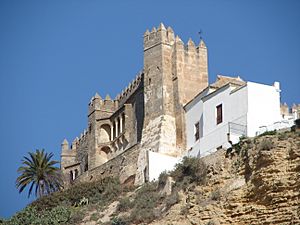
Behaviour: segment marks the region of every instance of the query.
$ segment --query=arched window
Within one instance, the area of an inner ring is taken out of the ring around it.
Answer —
[[[72,183],[73,179],[73,171],[71,169],[70,174],[70,180]]]
[[[105,143],[110,141],[111,131],[110,125],[106,124],[102,124],[104,125],[101,125],[100,130],[100,135],[99,139],[100,143]]]

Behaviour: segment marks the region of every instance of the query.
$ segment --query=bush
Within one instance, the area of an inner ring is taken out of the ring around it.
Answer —
[[[161,195],[157,190],[157,182],[150,182],[145,184],[137,191],[137,192],[135,197],[131,204],[132,204],[132,210],[130,214],[129,218],[127,218],[129,224],[136,223],[148,223],[152,221],[160,216],[159,211],[156,209],[159,204],[162,203],[164,196]]]
[[[94,213],[90,216],[90,220],[95,221],[97,221],[99,218],[99,214],[100,213],[96,212]]]
[[[172,195],[167,196],[165,200],[166,208],[168,209],[175,204],[179,202],[179,195],[177,191],[175,190],[170,194]]]
[[[70,218],[71,212],[69,208],[58,206],[48,211],[39,212],[33,207],[29,206],[24,209],[16,214],[11,218],[3,224],[11,225],[22,224],[40,225],[41,224],[45,225],[56,224],[64,224],[68,222]]]
[[[104,204],[115,199],[122,191],[120,183],[118,178],[107,177],[101,180],[93,182],[87,183],[83,183],[75,185],[66,190],[59,192],[54,193],[50,195],[43,197],[35,201],[30,205],[34,207],[39,211],[47,209],[52,209],[58,205],[67,206],[73,206],[79,203],[83,197],[87,198],[90,203],[94,203],[101,202],[101,204]]]
[[[133,202],[130,201],[130,198],[126,197],[124,198],[122,198],[119,203],[118,206],[118,211],[120,212],[124,212],[132,208],[133,206]]]
[[[275,130],[271,131],[267,131],[263,133],[258,136],[259,137],[270,135],[274,135],[278,132]]]
[[[219,189],[215,190],[211,193],[211,196],[210,196],[212,200],[216,201],[220,200],[221,196],[221,193]]]
[[[176,182],[180,184],[184,187],[192,183],[200,184],[204,184],[206,179],[207,172],[207,168],[205,164],[202,159],[198,158],[190,157],[184,157],[181,163],[176,164],[175,169],[170,173]]]
[[[75,224],[73,225],[77,224],[76,225],[84,219],[85,215],[85,211],[81,209],[74,209],[76,210],[72,210],[74,211],[72,212],[70,220],[69,219],[68,224]]]
[[[282,140],[280,141],[288,139],[288,134],[285,132],[281,132],[283,133],[279,133],[278,138],[278,140]]]
[[[158,182],[158,187],[159,189],[163,189],[165,186],[166,185],[169,174],[165,171],[163,172],[159,175]]]
[[[271,140],[267,139],[263,139],[260,143],[259,146],[259,150],[271,150],[274,146],[274,144]]]
[[[123,220],[123,219],[116,217],[114,217],[111,221],[111,225],[126,225],[126,221]]]

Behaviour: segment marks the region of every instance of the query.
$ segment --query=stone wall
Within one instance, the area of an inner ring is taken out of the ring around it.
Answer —
[[[135,184],[142,184],[148,176],[148,163],[146,153],[148,151],[159,152],[167,155],[176,156],[181,155],[185,147],[185,126],[183,106],[207,85],[208,78],[207,69],[207,50],[203,40],[197,48],[191,40],[185,45],[177,35],[176,39],[171,27],[166,28],[161,23],[158,28],[153,28],[151,32],[147,31],[144,36],[144,68],[128,86],[114,100],[107,95],[103,100],[99,94],[94,95],[89,104],[87,129],[80,138],[76,138],[73,143],[76,149],[75,163],[79,163],[81,177],[90,175],[94,169],[98,170],[101,164],[106,165],[112,162],[134,145],[139,146],[139,156],[134,160],[128,161],[128,165],[138,166]],[[62,156],[63,171],[70,160]]]
[[[134,182],[136,172],[137,168],[137,164],[136,164],[139,152],[139,145],[137,144],[128,149],[109,161],[100,166],[99,166],[88,171],[78,177],[75,181],[75,183],[82,182],[89,182],[104,178],[104,177],[115,176],[119,176],[121,184],[122,183],[128,183],[133,184]]]

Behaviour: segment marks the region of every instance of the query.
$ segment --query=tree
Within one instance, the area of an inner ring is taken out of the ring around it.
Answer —
[[[20,194],[25,188],[30,185],[28,193],[28,198],[32,193],[33,189],[35,189],[35,195],[39,197],[46,195],[61,189],[62,185],[61,173],[59,168],[54,166],[58,161],[51,160],[53,153],[45,153],[44,149],[40,150],[37,149],[36,152],[29,152],[29,157],[25,156],[22,161],[22,165],[17,170],[20,175],[16,180],[16,186],[19,190]]]

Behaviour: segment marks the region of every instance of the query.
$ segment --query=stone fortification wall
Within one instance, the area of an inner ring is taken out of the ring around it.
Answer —
[[[145,170],[147,174],[147,159],[146,152],[151,151],[173,156],[179,156],[186,147],[185,140],[185,126],[183,105],[192,99],[208,85],[207,54],[207,49],[202,39],[198,47],[195,46],[194,42],[190,39],[186,45],[182,41],[178,36],[175,37],[174,31],[169,27],[166,29],[164,25],[160,24],[158,28],[153,27],[150,33],[147,29],[144,35],[144,95],[145,115],[141,143],[141,152],[139,156],[138,166],[139,170],[137,175],[136,184],[145,182]]]
[[[133,81],[129,83],[129,84],[125,89],[121,91],[121,93],[116,96],[116,100],[118,101],[120,106],[122,106],[134,93],[140,86],[142,82],[143,76],[143,71],[140,71],[133,80]]]
[[[120,182],[123,183],[128,183],[133,184],[134,182],[136,172],[137,168],[137,164],[136,164],[139,152],[139,145],[137,144],[128,149],[114,158],[100,166],[99,166],[88,171],[76,178],[74,182],[76,183],[81,182],[88,182],[104,178],[105,177],[113,176],[117,176],[117,174],[120,178]]]
[[[151,32],[146,31],[144,35],[144,68],[128,86],[114,100],[107,96],[103,100],[97,93],[89,103],[87,131],[73,142],[76,150],[76,155],[71,158],[62,157],[62,169],[66,168],[67,162],[74,161],[80,164],[80,177],[98,176],[99,168],[101,164],[110,171],[106,166],[118,160],[119,156],[131,151],[133,145],[138,146],[139,156],[125,163],[134,167],[138,167],[135,183],[139,184],[146,181],[148,174],[148,165],[146,152],[151,151],[173,156],[179,156],[185,148],[185,126],[183,106],[208,85],[207,62],[207,50],[203,40],[197,47],[191,39],[185,45],[177,35],[176,38],[171,27],[166,28],[161,23],[158,28],[153,28]],[[103,174],[110,173],[103,170]],[[116,168],[115,172],[120,173]]]

